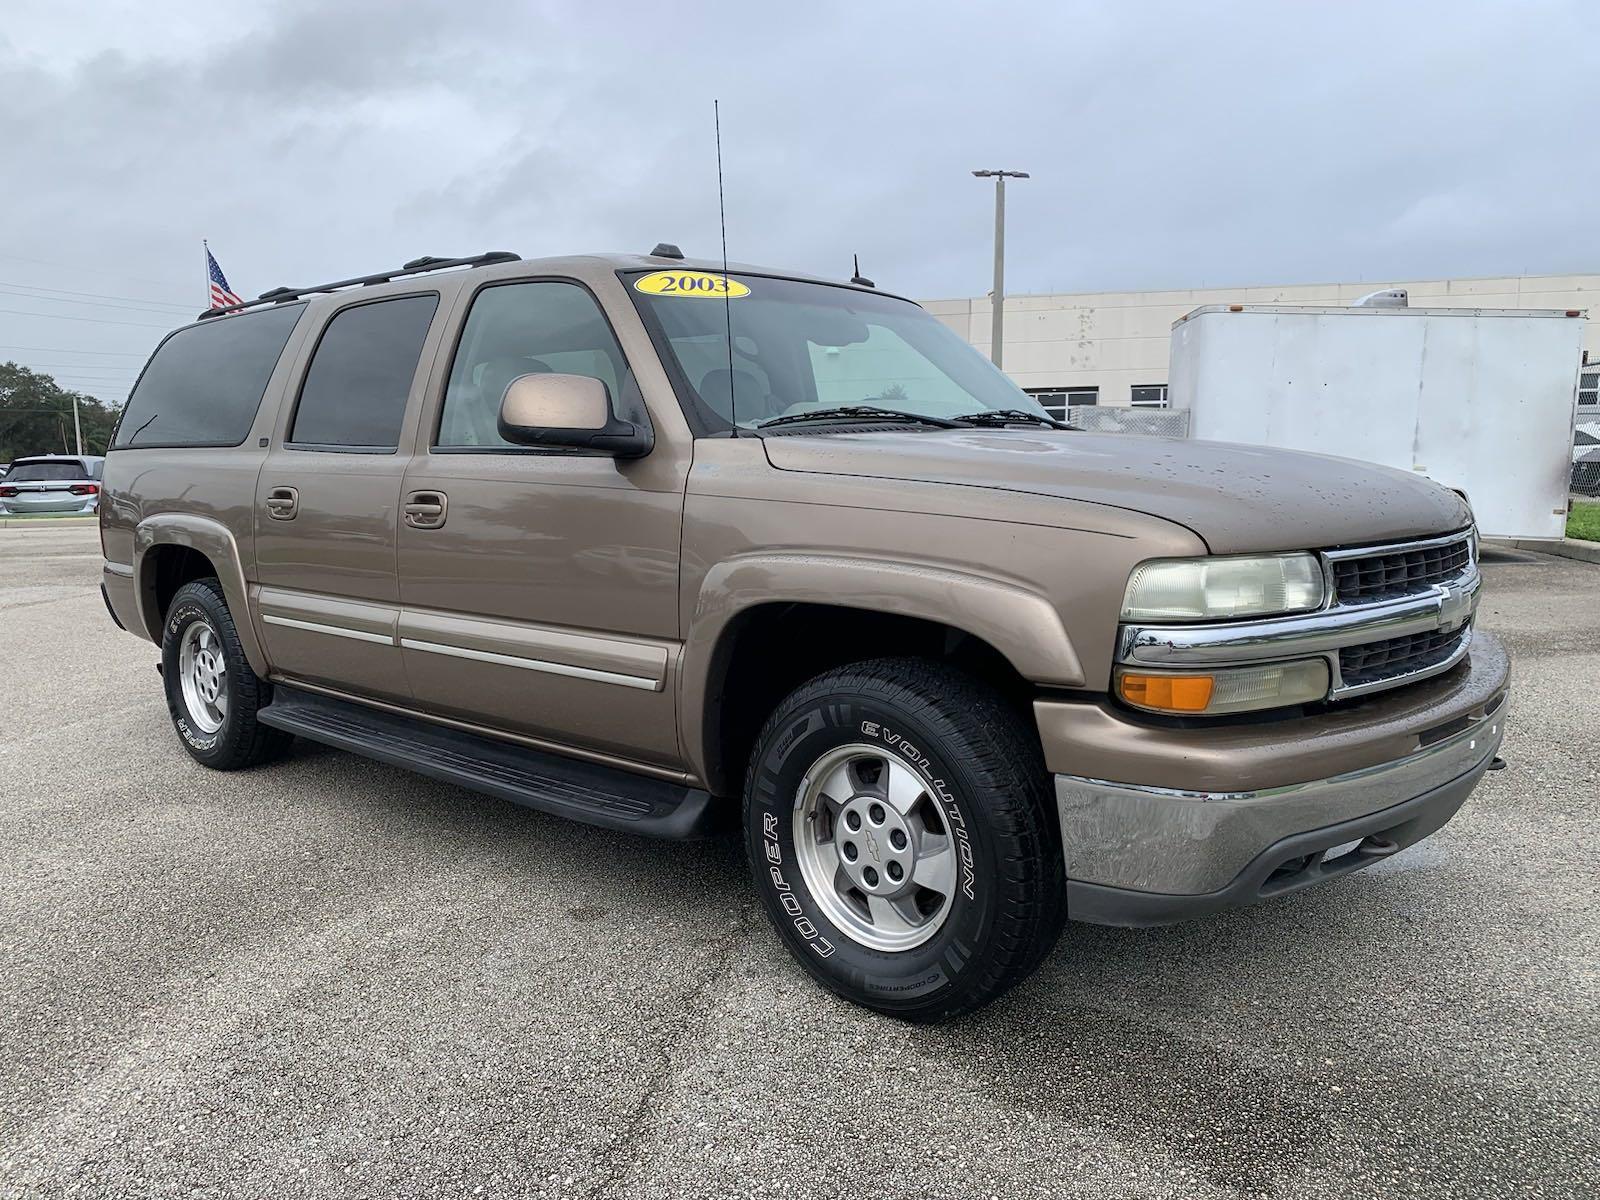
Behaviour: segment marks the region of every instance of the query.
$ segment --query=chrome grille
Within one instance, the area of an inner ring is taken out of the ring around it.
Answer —
[[[1342,552],[1328,555],[1337,604],[1350,604],[1384,600],[1427,591],[1433,585],[1457,578],[1469,570],[1472,560],[1471,537],[1465,533],[1456,538],[1412,546],[1386,547],[1368,554]]]
[[[1125,623],[1120,629],[1116,661],[1130,666],[1177,670],[1212,669],[1316,657],[1326,660],[1331,678],[1327,699],[1335,702],[1408,685],[1449,671],[1468,656],[1481,585],[1474,530],[1403,542],[1322,550],[1319,555],[1328,581],[1326,604],[1314,611],[1259,619],[1143,626]]]
[[[1433,631],[1403,636],[1344,648],[1338,652],[1342,686],[1347,689],[1364,688],[1390,680],[1398,680],[1447,662],[1471,634],[1470,624],[1447,631]]]

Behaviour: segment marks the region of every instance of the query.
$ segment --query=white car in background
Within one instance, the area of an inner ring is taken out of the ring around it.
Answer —
[[[16,459],[0,484],[0,515],[95,513],[99,502],[104,461],[103,456],[46,455]]]

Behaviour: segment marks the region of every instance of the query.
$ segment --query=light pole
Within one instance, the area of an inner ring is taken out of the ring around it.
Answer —
[[[995,177],[996,188],[994,248],[994,277],[992,307],[991,361],[998,367],[1002,365],[1003,315],[1004,293],[1004,237],[1005,181],[1007,177],[1023,179],[1031,177],[1027,172],[1003,170],[975,170],[971,173],[977,177]]]

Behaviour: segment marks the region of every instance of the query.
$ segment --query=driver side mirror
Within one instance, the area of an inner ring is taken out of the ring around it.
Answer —
[[[640,458],[653,448],[653,431],[617,417],[605,382],[588,376],[550,373],[529,373],[512,380],[503,394],[497,424],[498,431],[505,440],[521,445],[586,450],[622,458]]]

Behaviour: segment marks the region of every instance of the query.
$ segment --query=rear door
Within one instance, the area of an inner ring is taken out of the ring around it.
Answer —
[[[285,406],[257,483],[255,520],[258,608],[267,652],[276,673],[358,695],[405,700],[410,697],[396,636],[399,598],[395,561],[400,493],[428,367],[437,344],[441,295],[433,290],[354,302],[334,310],[313,341],[293,402]]]

